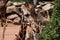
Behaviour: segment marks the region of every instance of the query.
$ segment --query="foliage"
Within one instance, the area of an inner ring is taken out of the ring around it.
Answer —
[[[47,24],[42,33],[39,40],[41,39],[42,40],[60,40],[59,36],[60,38],[60,0],[55,0],[54,3],[55,1],[55,6],[54,6],[51,18],[51,21],[48,23]]]

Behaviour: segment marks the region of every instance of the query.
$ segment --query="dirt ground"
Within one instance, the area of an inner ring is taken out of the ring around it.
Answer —
[[[8,23],[8,26],[6,27],[6,30],[5,30],[5,36],[4,36],[4,40],[14,40],[16,37],[15,34],[18,34],[19,30],[20,30],[20,25],[15,25],[11,23]],[[2,40],[3,39],[3,36],[2,36],[3,35],[3,27],[1,27],[1,25],[0,25],[0,40]],[[1,23],[0,23],[1,24]]]

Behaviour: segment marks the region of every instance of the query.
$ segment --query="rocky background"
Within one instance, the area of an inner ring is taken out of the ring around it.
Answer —
[[[24,2],[22,3],[18,2],[14,2],[14,3],[10,1],[8,1],[7,5],[5,6],[7,6],[6,10],[7,22],[10,23],[16,24],[14,23],[19,24],[21,20],[19,16],[17,14],[21,7],[21,5],[24,5],[26,3]],[[42,12],[43,13],[44,11],[48,11],[50,16],[51,16],[51,9],[52,9],[54,5],[53,6],[53,2],[38,2],[40,3],[36,5],[35,12],[37,12],[38,15],[38,11]],[[44,15],[46,14],[45,12]],[[18,13],[20,14],[22,13]],[[42,14],[42,15],[43,15],[44,14]],[[39,16],[40,16],[40,15],[39,14]],[[0,18],[1,18],[1,17],[0,16]],[[43,19],[42,18],[42,20],[43,20]],[[46,21],[47,21],[47,20],[46,19]],[[17,10],[18,10],[18,11],[17,11]]]
[[[3,25],[9,25],[9,28],[13,24],[15,28],[15,25],[19,25],[20,26],[21,25],[21,28],[20,28],[21,30],[19,30],[19,34],[16,35],[16,40],[20,40],[20,36],[22,39],[21,40],[27,40],[29,38],[29,35],[31,33],[33,34],[34,37],[37,35],[37,33],[41,34],[42,30],[45,27],[46,23],[48,23],[49,22],[52,14],[52,10],[54,6],[54,3],[53,2],[46,2],[46,1],[45,2],[38,2],[35,6],[33,3],[32,4],[27,4],[26,2],[21,3],[21,2],[11,2],[11,1],[8,1],[5,6],[3,2],[0,2],[0,22],[2,27],[2,23]],[[26,25],[31,26],[31,27],[27,27],[27,29],[26,29]],[[32,33],[32,31],[34,32]],[[26,34],[24,34],[25,32]],[[21,35],[23,36],[21,37]],[[26,38],[24,39],[24,37]],[[36,38],[34,38],[36,40]],[[4,24],[4,23],[6,23]],[[24,30],[22,31],[22,30]],[[27,35],[25,36],[25,35]],[[3,5],[4,5],[4,6]],[[5,7],[5,8],[4,8]],[[1,10],[2,10],[2,11]],[[7,26],[8,27],[8,26]],[[33,40],[33,39],[32,40]]]

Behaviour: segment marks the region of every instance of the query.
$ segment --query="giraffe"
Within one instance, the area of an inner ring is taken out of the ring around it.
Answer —
[[[37,33],[39,33],[39,28],[35,21],[34,17],[30,15],[33,13],[31,12],[30,11],[32,10],[29,11],[27,7],[24,5],[23,6],[22,4],[21,9],[23,11],[22,18],[21,22],[22,20],[21,25],[21,30],[20,30],[18,35],[17,36],[16,40],[28,40],[30,33],[31,35],[33,30],[34,33],[32,34]],[[33,35],[35,39],[36,34],[35,37],[34,35]],[[30,30],[31,28],[31,32]],[[29,30],[29,28],[30,28],[30,29]]]

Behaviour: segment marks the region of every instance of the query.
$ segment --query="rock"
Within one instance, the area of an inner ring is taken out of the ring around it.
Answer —
[[[8,20],[7,18],[7,23],[12,23],[13,21],[12,20]]]
[[[18,5],[22,5],[22,3],[18,2],[14,2],[13,5],[17,6]]]
[[[13,12],[14,11],[15,12],[16,11],[16,7],[14,5],[12,6],[7,7],[6,12],[9,13]]]
[[[38,8],[42,6],[40,5],[35,6]]]
[[[6,5],[6,6],[10,6],[14,4],[10,1],[8,1]]]
[[[45,5],[50,3],[52,2],[38,2],[38,4],[43,5]]]
[[[47,4],[41,8],[45,11],[52,9],[54,6],[53,5],[49,3],[50,4]]]
[[[37,3],[40,5],[44,5],[44,3],[42,2]]]
[[[13,19],[18,17],[18,15],[14,14],[11,15],[6,18],[9,19]]]
[[[15,24],[19,24],[21,20],[20,17],[18,17],[14,19],[13,22]]]

